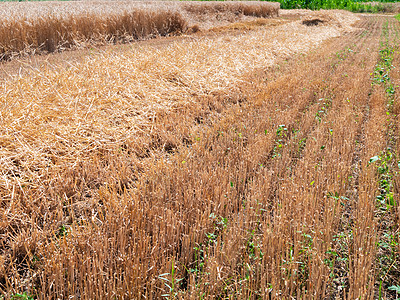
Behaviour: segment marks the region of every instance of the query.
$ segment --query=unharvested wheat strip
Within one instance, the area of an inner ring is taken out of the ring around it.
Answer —
[[[2,18],[3,22],[0,27],[0,35],[1,39],[0,60],[8,60],[20,55],[44,53],[84,47],[88,45],[103,45],[108,43],[125,42],[141,39],[146,39],[158,36],[177,35],[188,31],[188,22],[206,23],[203,17],[210,15],[211,24],[214,18],[219,19],[224,16],[225,22],[249,18],[279,16],[279,3],[240,2],[212,3],[197,3],[185,4],[177,2],[150,2],[146,3],[134,2],[117,2],[125,8],[105,2],[100,2],[104,10],[100,14],[92,2],[82,2],[71,9],[69,3],[64,6],[65,11],[52,9],[52,4],[39,4],[43,9],[42,13],[24,16],[22,10],[32,5],[6,4],[0,5],[0,14],[7,14],[7,7],[19,7],[19,16],[11,15]],[[50,11],[45,11],[47,6]]]
[[[86,44],[104,44],[108,42],[127,41],[147,38],[153,36],[162,36],[181,33],[187,29],[187,22],[178,12],[162,11],[147,11],[135,10],[117,15],[102,16],[85,14],[75,16],[70,14],[62,17],[56,17],[52,15],[32,19],[14,20],[10,20],[2,23],[0,27],[0,35],[2,38],[2,43],[0,49],[0,55],[2,60],[7,60],[12,58],[19,54],[29,54],[59,51],[70,48],[76,48]]]
[[[0,15],[2,19],[21,19],[25,18],[29,19],[51,15],[57,17],[61,17],[67,14],[71,14],[75,16],[89,13],[101,16],[107,16],[111,14],[115,14],[120,15],[127,11],[138,9],[150,11],[160,10],[163,11],[171,10],[185,13],[185,17],[192,17],[192,18],[207,15],[211,15],[210,19],[215,18],[215,14],[219,13],[219,18],[231,18],[240,15],[255,15],[262,16],[263,12],[267,16],[275,16],[279,9],[279,3],[264,3],[248,1],[241,1],[241,3],[227,1],[224,3],[217,1],[199,2],[193,1],[189,3],[173,1],[142,1],[138,2],[126,1],[84,1],[77,3],[72,1],[54,2],[50,2],[43,3],[22,3],[14,2],[2,3],[0,10]],[[228,13],[226,16],[222,13]]]

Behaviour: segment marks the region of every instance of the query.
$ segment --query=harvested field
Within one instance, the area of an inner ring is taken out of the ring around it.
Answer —
[[[81,60],[62,62],[67,53],[59,54],[56,65],[45,63],[0,81],[0,293],[9,298],[25,294],[40,299],[161,299],[290,299],[396,299],[399,282],[399,204],[398,125],[400,72],[392,66],[399,63],[398,39],[400,23],[391,16],[358,16],[342,11],[294,12],[274,20],[245,20],[229,25],[219,23],[205,33],[115,48],[110,47],[83,56]]]
[[[120,42],[130,42],[134,40],[196,32],[217,23],[221,25],[235,20],[270,17],[278,16],[279,10],[279,3],[255,2],[192,2],[188,3],[167,1],[163,2],[154,2],[116,1],[104,2],[62,2],[30,3],[1,3],[0,8],[0,17],[2,21],[0,28],[0,60],[8,60],[16,56],[58,51],[66,49]]]

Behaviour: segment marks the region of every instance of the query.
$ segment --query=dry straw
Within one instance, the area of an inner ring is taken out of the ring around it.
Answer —
[[[354,32],[341,39],[326,39],[338,36],[350,27],[337,27],[335,22],[326,26],[305,26],[298,20],[279,26],[270,27],[265,23],[249,32],[227,32],[223,35],[180,40],[163,47],[139,46],[120,52],[110,50],[57,70],[43,68],[2,83],[0,98],[0,191],[1,251],[0,288],[6,296],[26,291],[42,299],[55,299],[69,296],[86,299],[160,299],[161,295],[185,299],[228,297],[234,294],[238,298],[266,297],[274,299],[342,296],[331,275],[330,262],[334,250],[341,257],[349,253],[352,263],[343,267],[338,262],[334,267],[351,284],[345,295],[363,296],[369,291],[361,290],[371,278],[371,262],[358,247],[373,252],[374,239],[365,237],[374,227],[369,198],[359,202],[359,211],[368,214],[367,222],[361,226],[362,214],[355,214],[357,239],[346,248],[334,234],[353,230],[340,225],[345,222],[347,209],[353,215],[354,204],[345,207],[327,192],[347,196],[353,204],[363,197],[363,192],[351,194],[347,191],[361,188],[348,180],[356,166],[357,147],[355,141],[364,127],[368,136],[382,136],[371,121],[364,117],[371,87],[369,73],[376,60],[369,52],[378,48],[382,20],[375,19],[359,23],[371,33]],[[381,126],[386,114],[377,108],[374,115]],[[325,40],[323,47],[305,56],[295,56],[314,48]],[[335,12],[331,16],[355,20],[351,14]],[[359,177],[366,182],[372,178],[366,171]],[[360,79],[355,82],[344,72],[351,72]],[[375,96],[374,107],[379,107],[381,100]],[[372,190],[376,187],[371,181],[367,186]],[[345,51],[343,56],[337,55],[338,49]],[[364,159],[371,153],[359,153]],[[274,69],[273,62],[283,62]]]

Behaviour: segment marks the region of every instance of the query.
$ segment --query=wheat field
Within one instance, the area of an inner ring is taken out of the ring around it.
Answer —
[[[23,3],[16,2],[2,3],[0,7],[0,17],[2,21],[0,28],[0,60],[8,60],[23,55],[37,54],[74,49],[96,45],[102,45],[116,43],[123,43],[163,36],[171,36],[198,31],[202,28],[207,28],[217,23],[222,24],[230,23],[234,20],[272,17],[278,15],[279,3],[243,2],[228,2],[224,3],[216,2],[198,3],[194,1],[190,3],[172,1],[158,2],[112,1],[99,1],[95,2],[67,2]]]
[[[198,23],[200,33],[181,32],[179,36],[135,43],[118,48],[112,45],[82,56],[79,61],[68,61],[68,52],[58,54],[59,65],[50,64],[50,57],[43,56],[43,64],[33,67],[23,60],[24,72],[17,71],[0,80],[0,294],[5,299],[394,299],[399,295],[399,256],[398,131],[399,100],[397,91],[400,78],[398,43],[400,25],[392,16],[357,15],[342,11],[279,11],[279,15],[247,16],[243,9],[239,19],[213,20],[233,3],[158,3],[186,7],[186,14],[197,15],[196,19],[179,12],[188,29]],[[3,65],[20,63],[18,56]],[[44,10],[53,6],[74,4],[49,3]],[[39,4],[26,2],[28,11]]]

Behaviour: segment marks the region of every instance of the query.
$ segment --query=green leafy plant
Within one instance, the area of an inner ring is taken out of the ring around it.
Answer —
[[[391,286],[387,289],[390,290],[395,291],[395,292],[400,294],[400,286],[396,285],[398,286]]]
[[[31,296],[25,292],[22,294],[17,293],[11,296],[11,300],[34,300],[34,298],[35,297]]]
[[[287,136],[288,132],[288,128],[284,125],[279,125],[276,132],[276,144],[273,150],[272,158],[280,157],[281,155],[281,149],[283,148],[285,140]]]
[[[171,271],[170,273],[164,273],[158,276],[159,279],[163,280],[164,284],[167,288],[169,293],[165,294],[161,295],[161,296],[166,298],[173,299],[177,296],[177,287],[179,283],[179,282],[183,280],[183,278],[179,279],[176,278],[176,268],[174,262],[174,260],[172,260],[172,264]]]
[[[374,156],[369,159],[368,165],[374,164],[378,163],[377,171],[379,178],[380,194],[377,195],[377,200],[381,209],[388,209],[391,207],[397,206],[396,205],[393,192],[393,184],[392,180],[393,176],[393,173],[391,169],[391,162],[393,158],[393,154],[389,151],[385,151],[379,155]]]

